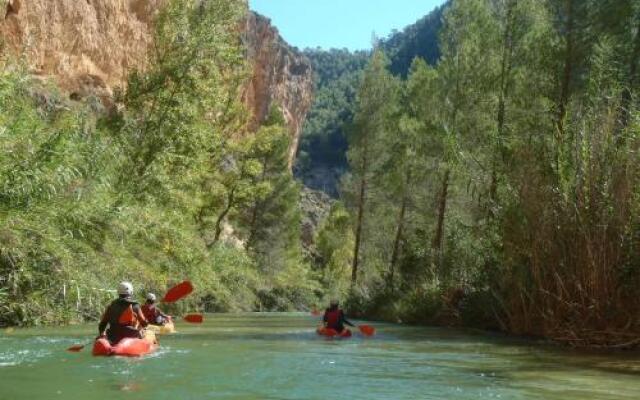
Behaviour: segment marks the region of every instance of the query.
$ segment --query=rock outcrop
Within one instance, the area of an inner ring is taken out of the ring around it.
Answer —
[[[290,167],[294,161],[303,125],[307,114],[312,104],[313,76],[311,65],[308,59],[295,49],[291,48],[281,37],[276,28],[272,26],[269,19],[255,13],[250,13],[247,19],[246,28],[244,36],[248,59],[252,61],[253,72],[251,80],[245,91],[243,98],[253,112],[255,127],[265,120],[273,104],[282,108],[285,120],[290,128],[292,140],[289,157]]]
[[[24,59],[34,75],[45,79],[52,78],[73,100],[92,94],[108,101],[114,87],[123,85],[127,75],[133,69],[145,70],[148,51],[153,41],[152,22],[159,8],[165,0],[0,0],[0,44]],[[311,104],[313,88],[311,66],[307,60],[283,41],[268,19],[249,12],[246,23],[244,35],[248,58],[254,73],[243,92],[243,98],[254,116],[253,121],[254,128],[263,121],[272,105],[276,104],[281,107],[292,136],[292,145],[290,149],[290,164],[294,159],[303,123]]]
[[[114,86],[122,85],[128,72],[135,68],[144,70],[147,51],[152,42],[151,22],[162,0],[0,0],[0,5],[5,2],[5,9],[0,11],[0,33],[5,46],[22,57],[34,75],[53,79],[59,87],[73,98],[83,97],[89,94],[109,97]]]

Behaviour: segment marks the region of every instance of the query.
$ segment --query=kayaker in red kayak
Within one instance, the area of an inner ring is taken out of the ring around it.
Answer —
[[[142,328],[146,327],[148,323],[142,312],[140,305],[136,301],[132,299],[133,291],[133,287],[131,283],[127,282],[121,282],[118,287],[118,292],[119,298],[113,301],[107,308],[99,324],[99,338],[106,337],[113,346],[125,338],[143,338]]]
[[[334,299],[330,303],[330,307],[326,309],[323,318],[324,326],[331,329],[335,330],[340,335],[345,329],[345,324],[354,327],[356,326],[345,318],[343,310],[339,306],[339,301]]]
[[[148,293],[146,297],[146,303],[142,307],[142,311],[146,319],[150,324],[155,325],[161,326],[171,321],[171,317],[163,313],[156,305],[156,295],[153,293]]]

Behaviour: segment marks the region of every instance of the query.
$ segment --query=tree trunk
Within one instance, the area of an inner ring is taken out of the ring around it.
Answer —
[[[252,208],[249,235],[247,241],[247,248],[252,248],[255,239],[257,234],[257,229],[258,213],[259,205],[257,201],[256,201]]]
[[[508,92],[509,78],[512,68],[513,48],[514,10],[517,0],[510,0],[507,5],[506,20],[503,35],[503,44],[501,64],[500,87],[499,100],[497,114],[497,123],[496,154],[493,158],[492,172],[490,190],[490,200],[492,204],[497,200],[498,175],[498,162],[504,163],[504,151],[503,144],[506,109],[506,100]],[[493,216],[493,212],[489,212],[489,216]]]
[[[252,248],[255,238],[257,234],[257,226],[259,210],[265,206],[260,201],[255,201],[253,205],[251,213],[252,213],[251,218],[250,224],[249,235],[247,242],[247,248]],[[266,180],[267,162],[268,162],[267,157],[264,157],[262,164],[263,170],[261,175],[260,182],[264,182]]]
[[[218,217],[215,224],[215,233],[213,242],[208,245],[208,247],[212,247],[216,243],[218,242],[222,232],[222,224],[227,215],[230,211],[234,204],[235,190],[235,186],[229,193],[227,199],[227,204],[225,208],[222,212]]]
[[[389,282],[390,287],[393,288],[394,286],[394,275],[400,251],[400,244],[402,240],[403,232],[404,228],[405,216],[408,200],[408,196],[405,194],[403,197],[398,220],[398,224],[394,241],[393,249],[390,263]]]
[[[356,225],[356,230],[354,250],[352,265],[352,269],[351,286],[354,287],[357,282],[357,278],[359,263],[359,255],[362,237],[362,231],[364,220],[364,210],[366,197],[367,183],[366,173],[368,168],[368,144],[365,136],[361,164],[361,173],[360,188],[358,202],[358,213]]]
[[[438,256],[438,263],[441,267],[444,233],[445,217],[448,193],[450,170],[446,169],[442,182],[442,186],[438,206],[438,217],[435,235],[432,246]]]

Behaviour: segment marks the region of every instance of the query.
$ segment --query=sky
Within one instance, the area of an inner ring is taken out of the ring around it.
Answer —
[[[270,18],[284,39],[292,45],[302,49],[306,47],[339,48],[347,48],[351,50],[370,49],[373,34],[384,39],[393,29],[400,30],[416,21],[444,2],[444,0],[250,0],[250,5],[253,10]]]

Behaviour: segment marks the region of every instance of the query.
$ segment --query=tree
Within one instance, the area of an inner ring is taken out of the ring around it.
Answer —
[[[352,218],[350,214],[341,203],[337,203],[332,208],[329,215],[322,224],[317,234],[316,241],[319,254],[322,260],[322,280],[325,287],[330,289],[330,298],[340,298],[346,295],[348,291],[351,273],[354,238],[352,227]]]
[[[355,115],[350,140],[350,146],[349,159],[354,176],[357,177],[357,197],[356,202],[357,214],[355,228],[355,234],[354,253],[352,267],[352,287],[357,281],[361,245],[363,240],[363,230],[365,222],[366,203],[368,192],[368,184],[372,167],[375,162],[379,150],[377,141],[384,133],[387,127],[390,108],[395,91],[393,78],[387,69],[388,61],[385,55],[380,51],[375,51],[370,62],[365,71],[362,82],[358,92]]]
[[[133,72],[128,81],[126,90],[119,100],[125,105],[115,128],[121,131],[119,138],[128,150],[127,157],[129,165],[121,180],[124,185],[134,185],[133,191],[138,195],[150,190],[157,190],[163,186],[160,176],[168,170],[183,167],[185,162],[205,162],[219,154],[229,131],[238,127],[238,114],[241,110],[237,94],[244,75],[244,61],[236,27],[239,23],[245,11],[241,4],[230,0],[212,0],[204,2],[188,2],[172,0],[160,10],[156,23],[155,44],[151,57],[149,70],[144,73]]]
[[[383,140],[387,152],[385,160],[377,174],[383,178],[383,187],[391,204],[399,204],[393,238],[387,284],[393,289],[395,277],[402,254],[403,243],[409,238],[411,225],[415,225],[413,212],[417,204],[427,201],[428,194],[422,192],[419,188],[428,187],[432,175],[433,159],[439,157],[442,151],[442,131],[437,122],[438,115],[437,72],[422,59],[416,58],[412,64],[402,95],[395,99],[391,98],[388,100],[397,102],[393,123],[394,129]]]
[[[457,167],[458,172],[469,181],[474,193],[479,195],[485,191],[487,176],[491,174],[486,148],[491,142],[492,121],[486,117],[488,111],[494,107],[495,98],[490,95],[495,77],[497,59],[493,44],[498,32],[497,24],[492,17],[488,2],[481,0],[463,0],[454,2],[445,13],[444,29],[441,33],[441,47],[442,57],[438,66],[443,106],[439,120],[447,138],[440,179],[441,185],[437,202],[437,220],[432,243],[435,256],[435,264],[442,268],[444,261],[444,245],[446,217],[453,167]],[[473,210],[468,210],[472,216]]]

